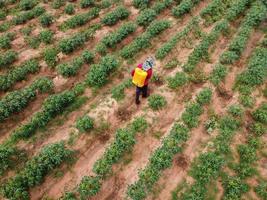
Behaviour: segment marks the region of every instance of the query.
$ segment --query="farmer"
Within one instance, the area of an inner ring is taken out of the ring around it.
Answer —
[[[149,80],[152,76],[152,69],[155,64],[155,59],[151,56],[144,61],[144,63],[138,65],[131,73],[133,78],[132,81],[136,86],[136,97],[135,101],[137,105],[140,104],[140,103],[139,97],[142,92],[142,97],[144,98],[148,97],[148,82]]]

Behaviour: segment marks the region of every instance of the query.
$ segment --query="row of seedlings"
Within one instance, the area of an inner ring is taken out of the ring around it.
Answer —
[[[139,179],[134,183],[128,186],[127,195],[129,197],[132,199],[137,200],[145,199],[151,191],[153,187],[159,179],[163,171],[171,166],[173,159],[175,155],[183,150],[183,144],[187,141],[189,137],[189,133],[191,129],[197,127],[199,123],[199,118],[203,111],[204,106],[210,103],[212,92],[210,88],[205,88],[197,95],[196,100],[188,104],[184,112],[182,113],[181,120],[184,123],[175,123],[170,132],[162,141],[162,145],[155,150],[149,159],[149,161],[145,168],[139,171]]]
[[[255,1],[252,6],[248,12],[239,29],[237,34],[232,40],[229,45],[228,49],[221,54],[220,56],[219,63],[215,65],[215,66],[211,75],[210,79],[213,84],[217,85],[222,81],[223,81],[228,71],[228,64],[232,64],[237,61],[240,57],[245,48],[247,43],[254,28],[258,26],[262,20],[263,20],[266,13],[266,7],[259,1]]]
[[[102,156],[94,163],[93,168],[94,176],[84,176],[83,178],[76,188],[74,192],[67,192],[63,195],[62,199],[68,199],[71,195],[73,199],[77,199],[78,196],[81,199],[88,199],[88,198],[96,195],[100,191],[102,182],[112,173],[112,166],[116,163],[120,162],[122,157],[128,152],[132,151],[136,141],[135,137],[138,132],[144,132],[148,126],[146,120],[142,117],[137,117],[134,121],[124,128],[120,129],[116,131],[114,140],[107,148]]]

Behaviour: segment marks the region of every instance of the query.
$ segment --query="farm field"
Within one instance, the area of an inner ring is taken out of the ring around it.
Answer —
[[[0,0],[0,199],[21,200],[144,200],[267,200],[267,0],[262,0]],[[131,71],[150,56],[156,58],[152,77],[149,82],[149,97],[140,99],[141,104],[135,105],[135,95],[136,89],[132,81]]]

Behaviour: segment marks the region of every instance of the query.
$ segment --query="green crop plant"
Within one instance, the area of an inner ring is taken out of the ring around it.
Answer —
[[[85,13],[75,15],[69,19],[68,19],[63,23],[62,28],[76,28],[86,24],[87,23],[91,20],[99,16],[100,9],[98,8],[92,8],[92,9]]]
[[[215,85],[217,85],[223,80],[224,80],[228,72],[228,70],[226,66],[221,64],[217,64],[214,68],[209,78],[211,82]]]
[[[147,26],[156,18],[157,14],[153,9],[147,8],[149,9],[144,9],[138,16],[136,20],[136,21],[138,25],[146,27]]]
[[[29,86],[23,89],[10,92],[0,100],[0,121],[3,121],[15,113],[18,113],[26,107],[36,96],[38,91],[42,92],[42,93],[50,91],[53,87],[52,81],[49,79],[44,77],[39,79],[35,81]]]
[[[246,8],[251,4],[252,0],[236,0],[238,1],[234,1],[228,10],[227,9],[226,16],[225,14],[227,20],[232,21],[234,20],[243,13]]]
[[[83,60],[88,64],[93,63],[95,56],[95,54],[94,53],[89,51],[90,50],[85,50],[84,52],[83,50],[82,56]]]
[[[32,19],[40,16],[45,13],[45,9],[43,7],[37,6],[35,7],[31,10],[21,13],[19,13],[14,17],[12,19],[12,23],[16,25],[23,24]]]
[[[150,0],[133,0],[133,3],[134,7],[139,8],[147,8],[149,6]]]
[[[200,0],[182,0],[179,5],[173,8],[172,10],[172,14],[176,17],[177,17],[177,18],[182,16],[187,13],[188,13],[192,10],[194,6],[200,2]]]
[[[166,99],[162,96],[157,94],[152,94],[154,95],[149,96],[148,101],[149,107],[153,109],[154,110],[159,110],[166,106],[167,104],[167,103]]]
[[[153,22],[147,27],[146,32],[136,38],[133,42],[126,46],[120,51],[120,55],[124,58],[126,59],[131,58],[141,50],[141,49],[149,47],[151,39],[161,33],[165,30],[171,26],[170,22],[166,20],[158,20],[160,21],[155,21]]]
[[[52,4],[52,8],[54,9],[58,9],[65,5],[66,1],[64,0],[53,0]]]
[[[0,56],[0,69],[2,68],[6,68],[10,66],[12,63],[16,61],[18,57],[18,53],[12,50],[9,50],[7,51],[1,55]]]
[[[36,0],[21,0],[19,3],[19,8],[22,10],[30,10],[35,6],[37,5],[38,1]]]
[[[48,29],[44,29],[46,30],[41,31],[39,35],[39,37],[40,41],[46,44],[48,44],[52,43],[54,33]]]
[[[8,72],[8,73],[0,75],[0,90],[5,91],[11,88],[16,82],[26,79],[26,76],[30,73],[36,73],[40,68],[39,63],[35,60],[31,59],[33,60],[29,60],[9,71]]]
[[[86,81],[89,86],[94,87],[100,87],[104,85],[107,81],[108,76],[117,68],[118,68],[119,64],[117,60],[114,56],[110,55],[108,55],[104,57],[103,56],[99,64],[96,64],[92,65],[90,70],[88,74],[87,73],[87,77]]]
[[[165,9],[169,7],[173,4],[174,1],[172,0],[162,0],[164,1],[159,1],[154,3],[151,8],[152,9],[158,14],[164,10]]]
[[[237,104],[235,104],[228,107],[228,112],[235,117],[242,117],[244,112],[241,106]]]
[[[54,67],[57,63],[57,58],[58,50],[56,48],[48,47],[44,49],[43,54],[44,60],[49,67]]]
[[[263,182],[263,181],[257,185],[254,189],[254,190],[258,196],[259,197],[264,200],[266,200],[267,198],[267,182]]]
[[[86,114],[85,116],[78,118],[76,122],[76,128],[81,132],[86,132],[94,128],[94,120],[88,116]]]
[[[167,79],[168,83],[168,87],[172,89],[175,89],[184,85],[188,82],[188,77],[186,73],[182,72],[177,72],[174,77],[168,77]]]
[[[111,92],[112,94],[112,98],[113,98],[117,101],[118,101],[122,100],[125,96],[124,90],[127,88],[131,87],[133,84],[132,85],[132,80],[130,79],[128,79],[124,81],[120,84],[114,87],[113,87]]]
[[[81,0],[80,3],[81,8],[86,8],[94,5],[94,0]]]
[[[64,10],[65,13],[69,15],[73,15],[75,12],[75,8],[73,4],[69,3],[70,4],[67,4]]]
[[[92,38],[95,32],[99,27],[100,26],[96,25],[91,27],[90,28],[83,31],[84,32],[79,32],[72,36],[68,38],[62,39],[59,43],[59,47],[60,51],[61,51],[65,54],[69,54],[73,52],[75,50],[79,48],[81,48],[82,44],[83,46],[85,42],[91,38]]]
[[[39,19],[40,22],[43,27],[47,27],[51,25],[53,23],[54,19],[52,15],[48,14],[44,14],[40,16]]]
[[[85,200],[92,196],[96,195],[99,191],[101,186],[100,181],[101,180],[97,177],[95,177],[89,176],[91,177],[85,176],[84,176],[78,186],[78,191],[80,195],[81,199],[81,200]]]
[[[0,48],[4,49],[8,49],[11,48],[11,44],[12,40],[16,39],[15,38],[16,33],[15,35],[15,33],[7,33],[3,35],[0,37]]]
[[[115,24],[120,20],[126,19],[130,14],[130,13],[125,7],[121,6],[120,6],[115,9],[115,10],[111,12],[106,14],[101,20],[102,23],[106,25],[109,25],[110,26]]]
[[[5,183],[2,189],[3,194],[6,198],[10,198],[14,200],[30,200],[29,190],[31,187],[39,185],[43,182],[46,175],[54,168],[58,167],[65,161],[70,158],[73,152],[66,148],[63,142],[56,143],[51,144],[43,148],[40,153],[27,162],[24,168],[13,177],[9,179],[7,183]]]
[[[258,122],[260,122],[266,125],[267,125],[267,103],[263,103],[261,106],[252,113],[253,119]]]
[[[80,68],[81,68],[84,63],[84,59],[82,57],[78,57],[74,59],[73,59],[72,63],[64,63],[57,66],[56,69],[58,73],[65,77],[68,77],[75,76]]]
[[[108,47],[114,48],[116,45],[116,44],[120,42],[124,39],[130,34],[134,32],[137,28],[137,27],[134,23],[130,22],[123,24],[119,29],[106,35],[101,41],[104,44]]]

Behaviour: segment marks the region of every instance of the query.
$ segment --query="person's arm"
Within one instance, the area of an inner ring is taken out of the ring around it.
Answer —
[[[151,69],[147,71],[147,80],[149,80],[152,76],[152,69]]]
[[[135,70],[134,68],[131,72],[131,75],[134,76]]]

